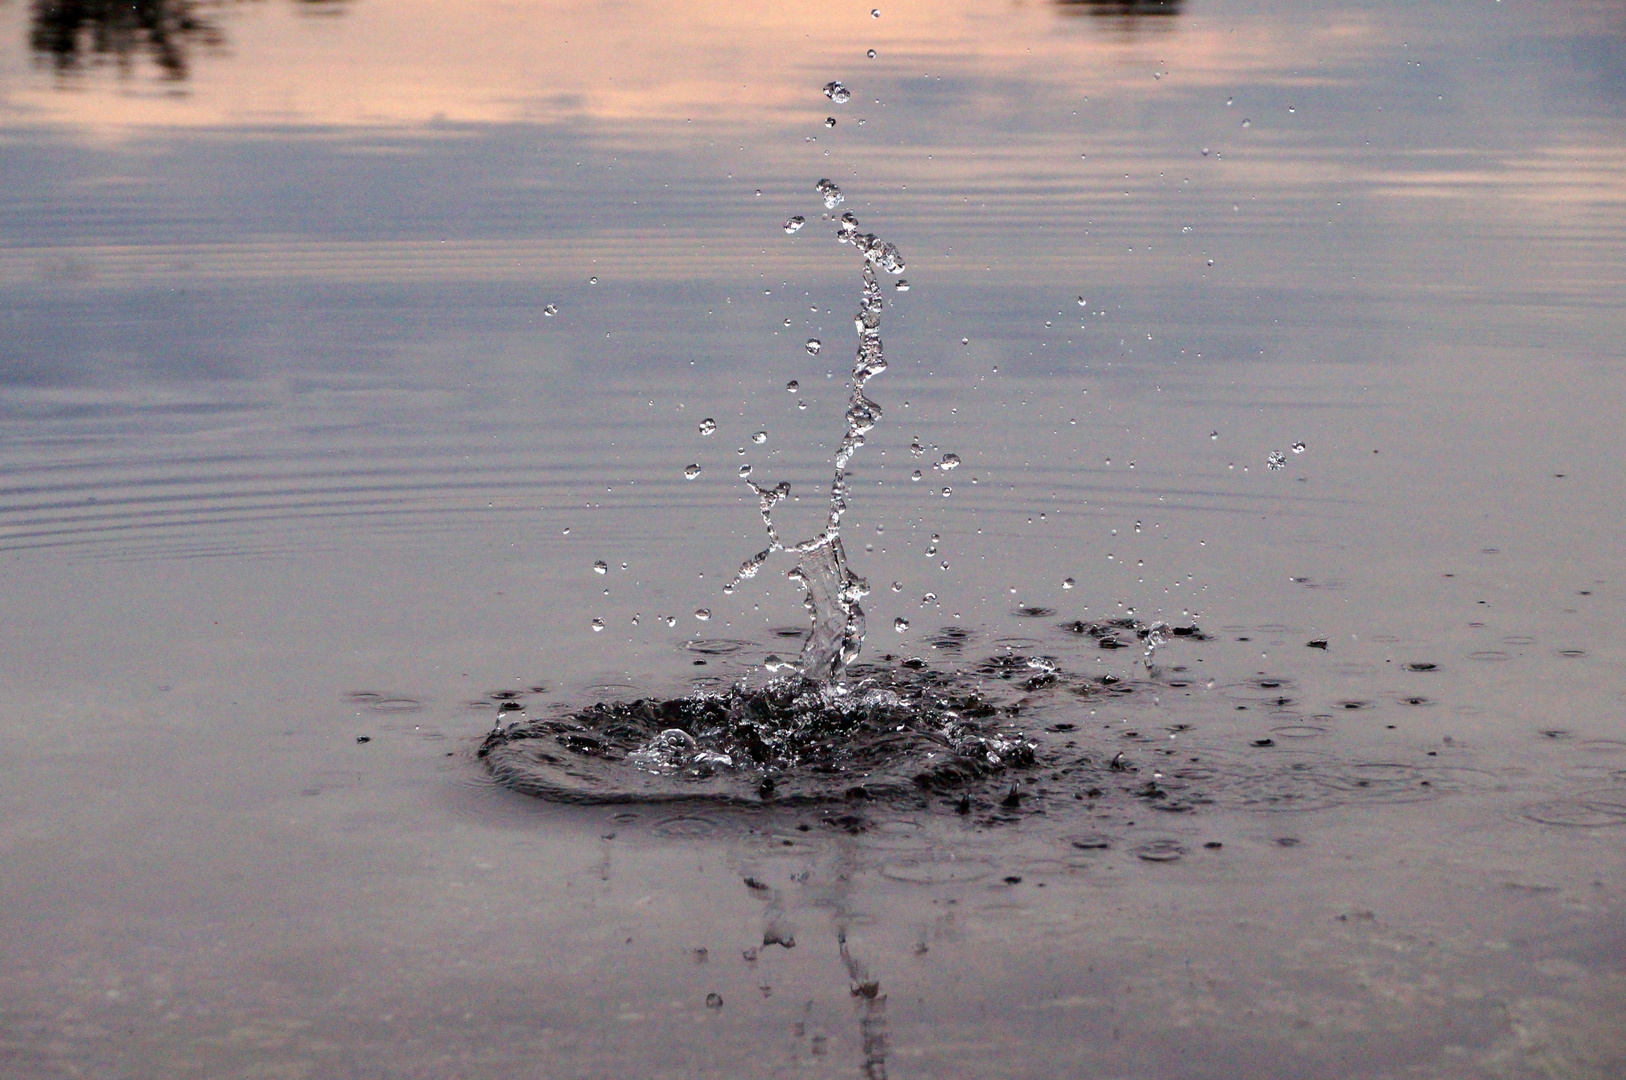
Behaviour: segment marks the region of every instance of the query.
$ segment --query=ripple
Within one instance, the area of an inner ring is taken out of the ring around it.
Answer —
[[[933,885],[976,882],[985,878],[995,871],[991,864],[975,859],[958,859],[946,858],[938,860],[900,860],[883,865],[879,872],[883,878],[896,882],[919,885]]]
[[[650,831],[660,836],[673,839],[706,837],[715,834],[722,824],[716,819],[693,815],[679,815],[660,820],[652,826]]]
[[[684,642],[683,648],[689,651],[706,655],[726,655],[738,652],[743,649],[756,647],[754,642],[741,640],[716,638],[718,639],[695,639]]]
[[[1609,788],[1586,792],[1580,792],[1575,795],[1526,805],[1520,808],[1520,815],[1529,820],[1552,826],[1596,828],[1626,824],[1626,791],[1619,788]]]
[[[1013,610],[1009,613],[1014,617],[1027,618],[1047,618],[1056,614],[1055,609],[1047,607],[1032,605],[1024,605]]]
[[[1136,857],[1144,861],[1162,863],[1177,861],[1187,852],[1177,840],[1170,838],[1156,838],[1136,844],[1131,850]]]
[[[1512,659],[1509,653],[1497,650],[1482,650],[1469,653],[1467,658],[1482,662],[1500,662]]]

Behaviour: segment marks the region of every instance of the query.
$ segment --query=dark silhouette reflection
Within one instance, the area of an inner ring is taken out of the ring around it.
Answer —
[[[1126,29],[1133,29],[1142,25],[1153,26],[1180,14],[1184,0],[1055,0],[1062,14],[1070,16],[1086,16],[1108,20]]]
[[[36,55],[62,74],[73,74],[91,66],[110,64],[129,74],[142,59],[150,60],[165,81],[182,81],[189,75],[189,53],[197,49],[218,49],[225,44],[225,34],[206,12],[217,12],[233,0],[199,3],[192,0],[33,0],[29,42]],[[301,11],[313,14],[339,13],[350,0],[296,0]]]

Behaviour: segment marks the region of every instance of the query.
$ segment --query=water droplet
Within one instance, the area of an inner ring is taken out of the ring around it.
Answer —
[[[910,283],[905,279],[900,279],[893,285],[896,292],[906,292],[910,291]]]
[[[881,11],[877,8],[871,10],[871,14],[872,18],[881,18]]]
[[[1069,577],[1062,580],[1062,588],[1065,590],[1072,590],[1075,586],[1075,582],[1073,578]]]
[[[941,461],[935,467],[942,471],[951,471],[960,465],[960,458],[955,454],[949,453],[944,455]]]
[[[722,1008],[724,1003],[721,995],[715,992],[709,993],[705,999],[706,1007],[714,1009],[718,1009]]]
[[[951,496],[952,492],[952,488],[949,486],[944,486],[941,491],[942,497],[947,498]]]
[[[768,434],[765,430],[754,432],[751,438],[752,443],[760,445],[766,442]]]
[[[1215,431],[1211,431],[1210,436],[1211,441],[1215,441],[1219,438],[1219,434],[1216,429]]]
[[[969,345],[969,337],[963,337],[961,341],[962,345]]]
[[[901,592],[903,588],[903,584],[896,580],[892,585],[892,590],[894,593]]]
[[[599,280],[596,276],[591,276],[588,280],[589,285],[594,285],[598,284]]]
[[[1203,147],[1200,152],[1201,156],[1205,157],[1210,156],[1211,150],[1207,147]]]
[[[832,210],[844,200],[844,196],[839,186],[829,179],[825,178],[816,183],[815,190],[822,198],[826,209]]]
[[[667,627],[674,627],[677,621],[676,616],[668,615],[664,617]]]
[[[875,49],[872,48],[868,50],[866,56],[870,59],[876,58],[877,54]]]
[[[805,224],[805,217],[798,215],[790,218],[786,221],[783,227],[786,234],[793,234],[800,230]]]
[[[1290,447],[1295,454],[1302,454],[1306,449],[1305,443],[1301,442],[1296,442]]]
[[[843,104],[848,102],[851,96],[850,91],[839,81],[832,81],[823,87],[823,92],[826,97],[838,104]]]
[[[704,418],[698,426],[699,435],[708,436],[714,433],[717,427],[716,421],[712,418]]]
[[[799,382],[796,380],[790,380],[786,385],[786,391],[794,395],[799,389]]]
[[[816,338],[811,338],[806,341],[805,346],[806,350],[809,354],[816,355],[822,348],[822,342]]]
[[[702,470],[699,464],[692,463],[685,467],[684,472],[685,478],[691,480],[695,478],[700,474]]]
[[[1278,470],[1284,468],[1286,463],[1286,455],[1281,451],[1271,451],[1267,458],[1267,465],[1270,470]]]
[[[711,613],[709,609],[705,608],[698,608],[694,611],[694,615],[697,620],[706,621],[710,619]]]
[[[558,311],[557,306],[549,302],[543,309],[543,313],[545,317],[552,317],[556,315]]]
[[[1087,299],[1081,295],[1077,297],[1077,302],[1078,306],[1082,307],[1087,306]]]
[[[917,436],[912,441],[910,447],[911,454],[919,458],[924,453],[924,449]]]
[[[749,464],[743,464],[738,471],[738,475],[742,478],[748,478],[752,472],[752,466]]]
[[[922,598],[922,604],[928,604],[935,603],[938,599],[935,593],[931,592],[926,592]]]
[[[1241,124],[1241,127],[1246,128],[1251,128],[1251,119],[1244,119]]]
[[[593,632],[601,632],[604,628],[605,624],[603,618],[594,618],[591,623]]]
[[[922,474],[921,470],[917,469],[911,473],[911,481],[918,481],[922,479]]]
[[[827,117],[825,121],[825,125],[828,129],[837,126],[837,119],[834,117]]]
[[[608,566],[604,561],[600,560],[593,564],[593,571],[601,576],[607,574]]]
[[[894,619],[893,626],[894,630],[899,633],[904,633],[909,627],[909,621],[901,616]]]

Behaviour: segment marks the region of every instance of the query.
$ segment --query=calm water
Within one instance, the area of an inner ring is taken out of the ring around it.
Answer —
[[[782,4],[141,3],[134,23],[106,3],[0,2],[0,739],[0,1072],[15,1076],[1056,1077],[1620,1077],[1626,1055],[1626,667],[1621,584],[1626,392],[1626,13],[1605,1],[1395,3],[1107,2]],[[820,217],[819,178],[908,258],[908,293],[887,293],[884,415],[855,462],[846,552],[871,585],[867,658],[979,681],[1023,722],[1115,774],[1094,799],[1076,777],[1034,776],[1016,821],[992,801],[746,811],[697,806],[566,807],[493,785],[474,752],[496,720],[729,683],[806,622],[782,564],[725,596],[721,587],[763,542],[751,479],[794,486],[776,519],[789,536],[816,530],[842,421],[860,262]],[[1130,617],[1204,629],[1159,651],[1160,675],[1064,624]],[[1089,697],[1000,678],[1032,656],[1113,685]],[[1129,790],[1163,772],[1187,813]]]

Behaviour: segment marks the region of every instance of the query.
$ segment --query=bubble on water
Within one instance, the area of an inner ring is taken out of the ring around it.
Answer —
[[[606,562],[600,560],[593,563],[593,570],[596,574],[603,575],[607,574],[608,566]]]
[[[543,307],[543,313],[545,317],[553,317],[558,313],[558,309],[556,305],[549,303]]]
[[[867,56],[870,60],[876,58],[877,54],[875,49],[872,48],[867,50]]]
[[[818,354],[822,348],[822,340],[815,338],[810,338],[805,343],[805,348],[808,353],[812,355]]]
[[[898,292],[906,292],[910,291],[910,283],[905,279],[900,279],[894,283],[894,289]]]
[[[894,619],[893,626],[894,630],[899,633],[905,632],[909,627],[909,621],[901,616]]]
[[[947,453],[935,467],[941,471],[951,471],[960,465],[960,458],[955,453]]]
[[[592,629],[595,633],[603,630],[605,626],[604,620],[601,618],[594,618],[591,623]]]
[[[851,96],[850,91],[839,81],[832,81],[823,87],[823,92],[826,97],[838,104],[843,104],[849,101]]]
[[[589,285],[595,285],[599,283],[599,280],[597,276],[591,276],[588,280]]]
[[[698,433],[703,436],[708,436],[714,433],[717,428],[717,424],[714,418],[707,418],[702,420],[698,426]]]
[[[739,467],[738,474],[741,478],[748,478],[752,472],[752,466],[749,464],[744,464]]]
[[[764,430],[760,430],[751,435],[751,441],[755,444],[761,445],[767,441],[768,433]]]
[[[1063,578],[1062,587],[1065,590],[1072,590],[1075,586],[1075,580],[1071,577]]]
[[[1294,442],[1291,447],[1293,453],[1298,454],[1304,453],[1306,449],[1306,444],[1302,442]]]
[[[684,468],[684,474],[685,478],[691,480],[695,478],[700,474],[702,470],[700,464],[692,463]]]
[[[694,612],[694,616],[697,620],[706,621],[710,619],[711,613],[709,609],[705,608],[697,608]]]
[[[838,120],[834,117],[827,117],[825,121],[825,125],[828,129],[837,126]]]
[[[1270,470],[1279,470],[1285,467],[1286,461],[1286,454],[1278,450],[1270,452],[1267,458],[1267,465]]]
[[[793,234],[799,231],[805,224],[805,218],[800,215],[796,215],[789,218],[785,223],[783,227],[786,234]]]

